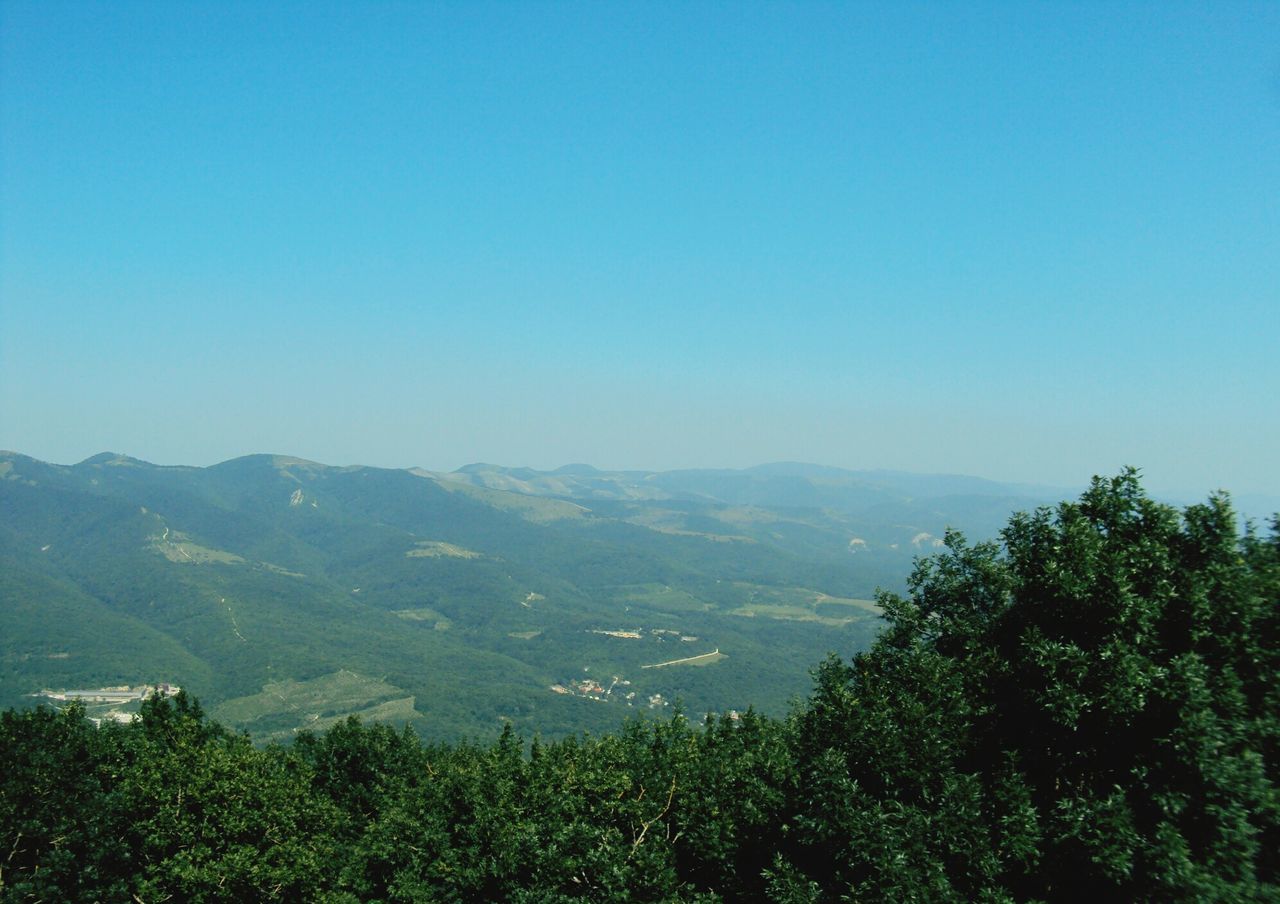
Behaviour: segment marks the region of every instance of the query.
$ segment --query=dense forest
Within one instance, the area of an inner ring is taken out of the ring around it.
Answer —
[[[149,699],[135,723],[92,726],[78,707],[5,712],[0,724],[0,896],[7,901],[622,901],[1280,901],[1279,691],[1280,521],[1264,535],[1244,530],[1224,497],[1179,511],[1148,499],[1132,471],[1095,483],[1078,501],[1013,517],[996,543],[971,544],[953,532],[943,553],[919,561],[905,595],[880,594],[887,624],[872,648],[848,661],[832,658],[815,668],[813,691],[783,720],[729,712],[700,723],[681,716],[633,720],[614,733],[546,740],[505,732],[493,743],[427,743],[412,731],[351,721],[264,748],[212,721],[188,696]]]

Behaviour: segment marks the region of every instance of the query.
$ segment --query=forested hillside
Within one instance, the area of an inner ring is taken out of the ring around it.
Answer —
[[[1280,749],[1280,522],[1264,536],[1241,532],[1225,498],[1178,511],[1147,499],[1133,473],[1096,482],[1078,501],[1012,518],[998,543],[970,543],[952,533],[943,552],[918,564],[904,595],[881,594],[887,627],[868,652],[819,664],[811,692],[780,720],[749,711],[701,720],[674,715],[631,721],[618,732],[548,741],[507,732],[490,744],[424,742],[413,732],[351,720],[265,748],[214,723],[188,695],[148,700],[138,722],[93,728],[78,707],[7,712],[0,721],[0,893],[4,900],[641,901],[1280,901]]]
[[[207,468],[163,467],[107,453],[67,467],[0,452],[0,706],[34,705],[40,692],[170,683],[192,691],[216,718],[261,740],[286,739],[301,729],[321,730],[349,715],[414,727],[424,738],[495,737],[505,725],[548,735],[613,728],[638,709],[668,710],[678,698],[694,713],[747,707],[779,716],[807,687],[807,669],[826,652],[865,649],[881,624],[874,591],[903,588],[914,556],[934,549],[948,524],[990,537],[1013,508],[1030,503],[1019,488],[973,480],[781,465],[744,471],[602,472],[582,466],[546,472],[478,465],[451,474],[325,465],[282,456],[254,455]],[[89,710],[95,719],[130,710],[103,705]]]

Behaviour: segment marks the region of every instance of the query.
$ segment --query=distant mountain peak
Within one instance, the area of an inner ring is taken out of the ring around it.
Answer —
[[[293,456],[268,453],[256,453],[229,459],[213,466],[220,469],[251,467],[268,467],[280,470],[292,467],[319,469],[328,469],[329,465]]]
[[[457,469],[456,473],[465,473],[469,474],[476,473],[480,473],[497,470],[504,470],[502,466],[481,462],[476,462],[461,467]]]
[[[581,463],[571,463],[558,468],[550,473],[557,475],[594,476],[602,473],[599,469],[589,464]]]
[[[148,463],[121,453],[107,451],[96,454],[80,462],[78,466],[95,466],[100,465],[123,466],[132,466],[147,465]]]
[[[283,455],[274,455],[271,462],[278,468],[298,467],[309,468],[328,468],[329,466],[321,463],[306,459],[293,456]]]

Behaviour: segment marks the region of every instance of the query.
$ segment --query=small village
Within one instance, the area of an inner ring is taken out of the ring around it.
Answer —
[[[631,689],[631,681],[613,674],[608,683],[589,677],[571,679],[551,685],[549,689],[557,694],[605,702],[622,703],[629,707],[646,707],[650,709],[659,709],[671,706],[671,702],[660,693],[644,696]],[[701,638],[676,629],[635,627],[631,628],[600,628],[586,629],[586,633],[626,640],[641,640],[647,637],[659,643],[674,641],[685,643],[697,643]],[[684,664],[699,664],[705,661],[715,661],[724,657],[718,648],[711,652],[641,666],[642,670]],[[589,671],[589,667],[583,666],[583,672]]]
[[[579,697],[602,702],[622,703],[630,707],[647,705],[649,709],[657,709],[671,705],[660,693],[637,699],[637,691],[629,690],[632,682],[617,675],[613,675],[607,687],[599,681],[590,677],[575,679],[551,685],[549,690],[560,695]]]

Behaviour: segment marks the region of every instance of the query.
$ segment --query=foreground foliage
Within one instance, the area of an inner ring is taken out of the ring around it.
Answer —
[[[784,722],[755,715],[630,723],[615,734],[525,745],[510,729],[492,744],[431,745],[411,733],[352,720],[285,746],[259,747],[209,721],[187,697],[150,700],[137,723],[93,728],[77,708],[4,713],[0,723],[0,894],[5,900],[654,901],[776,900],[1071,901],[1084,899],[1174,901],[1279,900],[1280,800],[1278,793],[1280,524],[1266,538],[1240,533],[1225,498],[1179,512],[1145,498],[1133,472],[1095,484],[1078,502],[1013,518],[998,546],[948,537],[948,552],[918,564],[907,598],[883,595],[888,625],[873,649],[848,663],[832,658],[818,668],[813,694]]]

